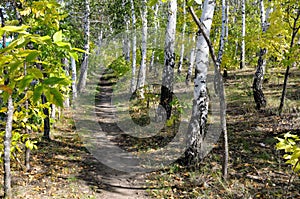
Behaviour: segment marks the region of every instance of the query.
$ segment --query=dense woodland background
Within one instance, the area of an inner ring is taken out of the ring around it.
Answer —
[[[135,181],[142,182],[138,198],[299,198],[300,142],[299,134],[300,86],[299,58],[300,50],[300,3],[296,0],[161,0],[0,0],[0,38],[0,144],[2,193],[3,198],[96,198],[111,197],[114,187],[102,182],[104,173],[116,173],[101,165],[85,148],[74,123],[74,105],[77,98],[91,92],[89,84],[99,80],[99,98],[95,97],[95,106],[101,104],[101,97],[110,95],[113,89],[117,90],[118,80],[129,74],[128,92],[132,93],[131,104],[128,108],[131,118],[137,125],[144,126],[150,124],[149,109],[156,107],[155,120],[164,122],[164,127],[155,138],[135,139],[122,133],[113,141],[125,150],[139,154],[158,149],[172,140],[179,128],[181,121],[188,121],[186,150],[178,160],[170,165],[162,165],[159,170],[142,175],[126,185],[132,188]],[[215,122],[212,107],[214,97],[218,99],[217,121],[221,137],[208,155],[205,151],[205,141],[209,135],[208,126]],[[193,98],[181,103],[174,94],[176,85],[190,90]],[[92,70],[97,67],[106,67],[103,77],[95,80]],[[158,86],[148,85],[146,80],[154,77],[162,82]],[[192,111],[188,116],[184,111],[189,102]],[[213,90],[208,88],[208,83],[213,83]],[[115,41],[121,41],[112,48]]]

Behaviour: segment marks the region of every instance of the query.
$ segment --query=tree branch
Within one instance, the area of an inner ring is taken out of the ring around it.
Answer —
[[[197,25],[200,31],[207,43],[209,48],[209,51],[210,53],[215,66],[217,66],[218,65],[214,50],[214,49],[209,38],[208,37],[205,33],[204,30],[205,27],[203,27],[204,25],[198,18],[195,13],[193,8],[190,6],[188,7],[190,14],[191,14],[193,19]]]

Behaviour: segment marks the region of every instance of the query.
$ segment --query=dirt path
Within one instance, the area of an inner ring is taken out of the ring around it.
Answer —
[[[147,195],[145,177],[143,174],[128,173],[113,169],[103,164],[99,161],[87,150],[79,133],[75,127],[73,118],[74,114],[71,110],[66,110],[63,117],[56,123],[51,131],[51,141],[40,139],[38,143],[38,149],[32,152],[31,170],[26,172],[22,169],[20,164],[15,161],[12,162],[12,180],[13,194],[14,198],[43,199],[51,199],[55,198],[60,199],[64,198],[95,199],[140,199],[151,198]],[[110,79],[101,79],[99,87],[101,88],[96,100],[97,120],[109,138],[113,138],[122,133],[116,124],[113,123],[114,111],[114,107],[111,105],[110,100],[112,93],[112,84]],[[3,194],[2,189],[0,189],[0,199]],[[0,180],[3,181],[3,175],[0,175]],[[39,137],[39,134],[33,136]],[[22,163],[22,157],[19,157]]]

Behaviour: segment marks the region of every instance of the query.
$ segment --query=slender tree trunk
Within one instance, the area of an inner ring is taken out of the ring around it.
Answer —
[[[192,73],[193,67],[194,69],[195,57],[195,48],[194,46],[191,50],[190,55],[190,59],[189,66],[186,77],[186,85],[188,85],[191,80]],[[193,44],[195,41],[195,35],[193,38]]]
[[[5,132],[3,140],[4,150],[3,162],[4,170],[4,198],[10,199],[12,198],[11,181],[11,167],[10,163],[11,145],[12,130],[13,114],[14,109],[13,102],[11,94],[10,95],[8,99],[7,110],[7,115]],[[1,27],[5,27],[5,21],[2,8],[0,8]],[[6,34],[3,34],[2,39],[2,47],[5,48],[6,46]],[[6,79],[4,83],[6,85],[10,84],[9,83],[9,79]],[[6,73],[6,71],[3,72]]]
[[[181,74],[183,62],[184,56],[185,45],[184,40],[185,33],[186,27],[186,1],[184,0],[183,3],[183,14],[184,20],[183,18],[184,22],[183,20],[182,35],[181,33],[182,39],[180,40],[182,40],[180,55],[180,59],[178,65],[178,74]]]
[[[8,105],[7,118],[5,131],[4,140],[4,158],[3,156],[4,164],[4,197],[9,199],[12,198],[11,183],[11,170],[10,163],[11,143],[12,131],[13,113],[14,109],[13,102],[11,94],[8,99]]]
[[[136,54],[137,46],[136,48],[137,43],[136,30],[136,21],[135,10],[134,1],[132,0],[130,0],[131,4],[131,9],[132,27],[132,34],[133,32],[132,39],[132,70],[131,89],[130,89],[132,94],[135,90],[135,85],[136,79],[135,81],[136,65]]]
[[[81,67],[78,85],[77,86],[78,89],[77,89],[79,93],[83,91],[86,85],[87,75],[88,66],[88,62],[89,54],[88,56],[89,51],[89,47],[90,29],[90,4],[89,0],[85,0],[85,8],[84,13],[85,11],[84,18],[84,40],[85,46],[84,44],[84,49],[86,52],[85,54],[84,52],[83,61]]]
[[[141,97],[144,97],[143,92],[144,89],[143,88],[145,83],[146,75],[146,65],[147,47],[147,8],[147,0],[143,0],[142,2],[142,6],[143,8],[141,16],[142,20],[142,38],[141,61],[138,78],[137,85],[137,89],[141,88]]]
[[[284,104],[286,94],[287,90],[287,84],[289,75],[290,65],[288,65],[286,69],[284,80],[282,92],[280,103],[279,110],[279,115],[280,113],[281,115]],[[297,27],[297,23],[300,17],[300,11],[298,8],[297,13],[297,14],[295,18],[293,18],[294,21],[292,31],[292,36],[290,46],[290,51],[293,48],[295,41],[296,36],[299,30],[300,26]],[[289,60],[289,55],[287,59]]]
[[[226,38],[226,24],[227,20],[226,9],[227,11],[226,4],[226,0],[222,0],[222,26],[220,39],[218,55],[216,64],[215,65],[215,76],[217,77],[218,87],[218,92],[220,99],[220,112],[221,126],[223,138],[223,150],[224,150],[223,154],[222,171],[222,175],[224,179],[227,179],[228,175],[228,161],[229,157],[228,146],[227,125],[226,118],[226,107],[225,90],[223,80],[222,78],[220,66],[222,62],[222,58],[224,50]]]
[[[158,2],[155,6],[154,11],[154,20],[155,24],[154,22],[155,35],[157,34],[158,28],[158,24],[157,19],[158,21],[158,14],[159,6]],[[153,48],[151,58],[149,70],[149,72],[152,72],[154,66],[155,58],[155,48]],[[157,46],[157,39],[158,38],[154,37],[153,46]]]
[[[205,137],[205,129],[207,121],[208,107],[208,98],[206,84],[207,76],[207,72],[209,64],[209,58],[208,60],[209,51],[209,47],[205,39],[204,35],[199,32],[198,33],[196,51],[196,58],[194,86],[194,98],[193,103],[192,114],[188,130],[188,139],[187,144],[188,148],[185,154],[187,160],[189,164],[196,163],[203,159],[204,153],[202,144]],[[209,0],[205,0],[203,8],[202,15],[200,21],[203,23],[205,28],[204,33],[209,38],[215,6],[215,1]]]
[[[70,74],[70,69],[69,62],[67,58],[63,58],[62,61],[63,67],[65,71],[66,76],[69,76]],[[69,108],[70,106],[70,102],[69,91],[67,91],[66,96],[64,102],[64,106],[65,108]]]
[[[49,108],[43,108],[43,112],[46,117],[44,119],[44,132],[43,137],[48,140],[50,140],[50,123]],[[42,105],[43,104],[47,103],[47,100],[45,95],[43,94],[41,97],[42,101]]]
[[[165,41],[164,58],[164,67],[162,77],[162,83],[161,92],[160,105],[166,110],[167,118],[168,119],[170,118],[171,114],[171,110],[172,108],[170,104],[172,101],[173,85],[175,61],[175,44],[176,30],[177,8],[177,1],[175,0],[171,0],[169,1],[168,16],[168,20],[167,24]]]
[[[256,104],[256,108],[259,110],[264,107],[265,107],[267,102],[266,101],[263,91],[263,80],[265,72],[266,63],[265,56],[267,52],[267,49],[265,48],[261,49],[260,50],[258,62],[258,65],[254,76],[253,87],[253,91],[254,99]],[[263,0],[260,0],[260,11],[262,28],[262,32],[265,33],[268,27],[267,22],[264,6],[264,4]]]
[[[246,26],[246,16],[245,9],[246,5],[245,4],[245,0],[242,0],[242,28],[242,33],[241,38],[242,36],[241,49],[241,54],[240,65],[240,69],[243,69],[245,66],[245,38],[246,30],[245,32]]]
[[[71,58],[71,62],[72,78],[72,99],[74,105],[74,101],[77,97],[77,89],[76,85],[77,75],[76,64],[75,59],[71,57],[70,60]]]
[[[130,61],[130,45],[129,34],[128,36],[129,32],[129,24],[128,17],[126,9],[123,14],[124,14],[124,21],[126,26],[125,29],[126,30],[125,33],[123,41],[123,54],[126,61]],[[122,3],[122,7],[125,8],[125,2],[126,4],[125,0],[123,0]]]

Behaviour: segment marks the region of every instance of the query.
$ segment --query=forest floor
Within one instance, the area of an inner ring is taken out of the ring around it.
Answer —
[[[188,168],[177,162],[161,170],[150,173],[137,175],[118,171],[110,168],[101,163],[89,153],[76,130],[71,110],[66,110],[61,120],[57,122],[52,130],[52,141],[39,140],[38,149],[32,152],[31,170],[27,172],[23,171],[19,163],[13,159],[12,171],[12,182],[14,198],[78,198],[82,199],[89,198],[101,199],[144,198],[233,198],[300,198],[299,188],[300,184],[299,176],[294,175],[290,183],[291,167],[285,164],[281,152],[275,150],[275,145],[277,141],[274,137],[279,136],[283,133],[289,132],[300,135],[300,70],[292,69],[288,85],[288,92],[284,112],[280,117],[277,113],[283,80],[282,75],[285,71],[269,71],[264,86],[266,97],[268,101],[267,107],[260,111],[256,111],[251,89],[254,70],[247,69],[236,72],[229,72],[229,76],[225,81],[227,100],[227,120],[229,139],[229,179],[225,182],[221,179],[222,145],[221,138],[214,148],[205,158],[197,168]],[[103,91],[108,94],[100,94],[105,98],[110,93],[111,84],[103,84]],[[101,102],[104,107],[109,102],[105,99]],[[106,116],[101,119],[109,120]],[[3,174],[0,179],[3,183]],[[111,131],[117,130],[112,127]],[[0,192],[0,196],[4,193]]]

